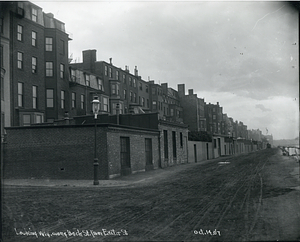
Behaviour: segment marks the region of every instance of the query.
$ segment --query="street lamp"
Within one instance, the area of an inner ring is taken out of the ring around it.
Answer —
[[[98,96],[94,96],[94,98],[92,102],[92,108],[94,116],[95,123],[95,127],[94,132],[95,132],[94,149],[94,164],[93,162],[94,168],[94,185],[99,185],[98,176],[98,167],[99,165],[97,155],[97,120],[97,116],[100,109],[100,102],[98,98]]]

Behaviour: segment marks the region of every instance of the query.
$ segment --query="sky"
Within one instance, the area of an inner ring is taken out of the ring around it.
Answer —
[[[184,83],[187,93],[189,89],[193,89],[197,96],[205,99],[206,103],[219,103],[223,108],[223,112],[235,120],[243,122],[250,129],[259,129],[266,135],[272,134],[274,139],[293,139],[299,136],[299,29],[298,14],[287,2],[251,1],[113,1],[31,1],[44,9],[45,13],[52,12],[56,18],[65,23],[66,30],[70,35],[72,39],[69,43],[69,55],[73,57],[73,62],[82,62],[82,50],[97,49],[97,60],[109,62],[110,57],[114,65],[123,69],[128,65],[131,74],[137,65],[141,78],[146,81],[150,79],[159,84],[167,82],[169,87],[177,90],[177,85]]]

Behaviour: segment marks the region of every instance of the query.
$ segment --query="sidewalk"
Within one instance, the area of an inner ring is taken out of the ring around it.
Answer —
[[[3,179],[4,186],[21,186],[25,187],[29,186],[44,187],[102,187],[126,187],[141,184],[149,183],[153,183],[158,181],[168,176],[186,169],[188,169],[193,166],[198,165],[204,164],[217,160],[213,159],[211,160],[207,160],[195,163],[190,163],[182,164],[165,168],[160,168],[153,170],[144,172],[140,172],[125,176],[116,177],[109,180],[99,180],[99,185],[93,185],[93,179],[89,180],[77,180],[43,179]]]

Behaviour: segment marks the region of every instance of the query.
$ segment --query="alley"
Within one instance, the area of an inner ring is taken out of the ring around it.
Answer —
[[[290,157],[283,157],[277,149],[267,149],[258,152],[213,160],[207,163],[190,166],[178,172],[170,173],[166,176],[140,183],[134,186],[120,188],[114,187],[101,189],[77,187],[19,187],[9,186],[5,187],[3,211],[4,217],[4,241],[20,241],[20,236],[23,241],[113,241],[117,240],[126,241],[243,241],[270,240],[298,240],[300,235],[298,230],[299,220],[299,197],[299,175],[293,175],[293,171],[298,167],[298,163]]]

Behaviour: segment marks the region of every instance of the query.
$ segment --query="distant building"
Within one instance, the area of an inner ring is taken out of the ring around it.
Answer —
[[[207,132],[212,135],[215,134],[221,134],[221,124],[223,120],[223,108],[219,106],[219,102],[216,103],[218,104],[214,104],[208,103],[210,104],[205,104],[205,115],[207,128]]]
[[[192,131],[207,131],[207,124],[205,114],[205,104],[204,99],[199,98],[196,96],[198,95],[193,93],[193,89],[189,89],[188,91],[188,95],[185,94],[185,84],[179,84],[178,87],[178,93],[180,101],[180,103],[183,108],[183,121],[184,123],[189,125],[189,130]]]

